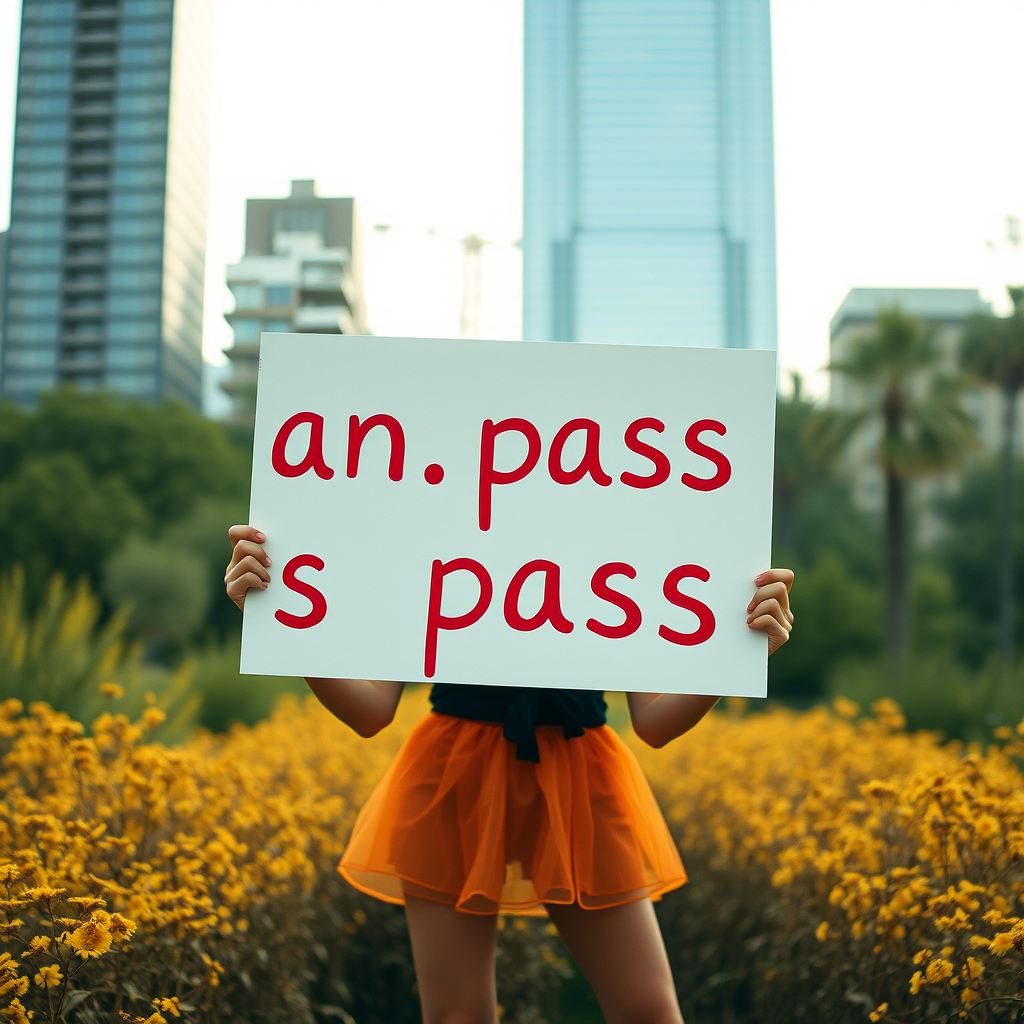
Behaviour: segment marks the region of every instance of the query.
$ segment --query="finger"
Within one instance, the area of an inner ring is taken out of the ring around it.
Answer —
[[[257,543],[263,543],[266,539],[266,535],[254,527],[247,525],[234,525],[229,528],[228,535],[233,547],[240,540],[248,540]]]
[[[784,583],[780,582],[775,582],[758,588],[750,602],[747,609],[749,613],[757,604],[769,598],[773,598],[779,601],[780,605],[784,608],[789,608],[789,602],[788,591]]]
[[[765,615],[769,615],[776,619],[784,628],[789,628],[789,620],[784,610],[776,599],[772,598],[758,604],[747,617],[748,624],[754,621],[755,619]]]
[[[784,583],[788,591],[791,587],[794,579],[794,574],[792,570],[784,568],[779,568],[766,571],[757,576],[754,581],[756,586],[761,586],[767,584],[778,582]]]
[[[232,582],[249,573],[256,575],[263,582],[270,583],[270,575],[267,569],[253,556],[246,556],[225,574],[225,582]]]
[[[237,579],[228,583],[226,589],[228,595],[241,609],[244,604],[245,595],[249,589],[266,589],[268,584],[253,573],[247,573]]]
[[[778,620],[768,614],[757,618],[748,624],[751,629],[761,630],[767,633],[769,640],[769,655],[789,640],[789,631],[780,624]]]
[[[270,557],[266,553],[263,547],[251,541],[245,540],[241,540],[235,544],[228,567],[228,571],[245,557],[250,556],[254,557],[257,561],[264,565],[269,567],[272,563]]]

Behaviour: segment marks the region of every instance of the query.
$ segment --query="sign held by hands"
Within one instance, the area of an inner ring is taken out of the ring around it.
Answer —
[[[246,595],[241,670],[248,673],[765,696],[767,637],[745,626],[755,576],[769,566],[775,389],[775,352],[658,347],[270,334],[261,343],[250,523],[267,534],[273,584]]]

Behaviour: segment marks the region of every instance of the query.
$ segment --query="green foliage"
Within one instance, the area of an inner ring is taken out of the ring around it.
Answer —
[[[203,622],[211,596],[202,559],[190,550],[180,550],[163,540],[149,540],[132,535],[107,562],[104,583],[104,593],[115,606],[125,605],[130,609],[129,624],[136,634],[158,644],[181,642],[194,633]]]
[[[780,649],[769,661],[769,692],[773,698],[807,703],[821,696],[829,672],[840,659],[856,655],[875,655],[881,650],[882,638],[881,593],[879,588],[863,582],[854,577],[836,553],[825,550],[808,569],[798,570],[791,597],[795,620],[794,641]]]
[[[70,589],[59,574],[52,579],[36,612],[30,615],[26,608],[24,574],[18,567],[0,581],[0,699],[15,698],[27,705],[40,700],[82,722],[91,722],[105,709],[137,717],[151,700],[168,716],[156,735],[168,742],[181,737],[192,727],[199,700],[190,692],[189,669],[173,673],[147,673],[141,663],[141,647],[125,638],[126,611],[118,611],[101,626],[100,603],[83,580]]]
[[[903,665],[896,666],[884,659],[850,661],[842,664],[832,673],[827,686],[831,694],[847,697],[864,707],[883,697],[894,698],[907,718],[908,728],[938,731],[946,737],[985,743],[991,740],[993,727],[1015,725],[1024,715],[1024,662],[1008,673],[993,656],[979,669],[973,670],[946,654],[923,653],[909,657]]]
[[[0,551],[0,571],[19,563],[25,566],[27,587],[33,599],[42,594],[53,571],[60,570],[74,578],[85,573],[98,588],[103,564],[129,533],[148,535],[187,516],[199,497],[245,500],[249,455],[232,443],[224,428],[183,406],[171,403],[156,407],[103,394],[85,394],[70,388],[48,393],[30,413],[11,403],[0,403],[0,532],[6,540]]]
[[[823,458],[836,457],[856,433],[873,426],[879,433],[874,452],[881,469],[903,479],[945,471],[959,466],[977,445],[975,424],[960,405],[964,382],[941,371],[943,354],[935,339],[935,331],[896,308],[879,311],[876,331],[852,340],[847,358],[832,363],[829,370],[844,376],[864,390],[861,408],[820,410],[807,432],[812,452]]]
[[[999,525],[995,511],[999,505],[1000,484],[998,463],[993,459],[977,465],[967,474],[956,494],[943,500],[937,507],[947,528],[946,536],[937,549],[937,559],[953,580],[958,603],[972,623],[961,638],[960,653],[971,665],[979,665],[995,644],[999,609],[998,574],[1000,559]],[[1017,634],[1024,628],[1024,469],[1024,464],[1018,463],[1014,477],[1013,551]]]
[[[1014,394],[1024,388],[1024,288],[1012,287],[1008,289],[1014,309],[1010,317],[998,318],[988,313],[979,313],[970,318],[965,325],[961,347],[961,364],[964,370],[1010,394]]]
[[[0,568],[10,569],[14,564],[24,564],[34,593],[38,593],[55,570],[75,577],[84,574],[95,577],[99,565],[127,532],[146,528],[150,520],[147,509],[121,478],[114,476],[97,476],[79,456],[71,452],[55,452],[24,458],[11,470],[0,462],[0,533],[5,539],[0,551]]]
[[[201,697],[198,724],[214,732],[225,732],[233,721],[251,725],[268,717],[279,697],[286,692],[304,696],[310,692],[302,679],[284,677],[243,675],[239,674],[240,642],[236,635],[219,646],[211,646],[199,653],[193,661],[193,685],[196,693]]]

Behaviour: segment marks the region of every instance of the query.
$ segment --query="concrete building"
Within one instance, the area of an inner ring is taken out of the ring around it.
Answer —
[[[842,362],[853,340],[874,330],[879,310],[898,306],[906,314],[917,318],[936,330],[936,339],[944,354],[944,369],[951,373],[959,372],[958,353],[964,321],[974,313],[991,313],[991,306],[983,300],[976,289],[908,288],[854,288],[848,294],[832,319],[830,327],[830,362]],[[872,454],[878,437],[862,432],[855,437],[846,455],[848,469],[853,475],[855,500],[862,509],[880,511],[883,500],[883,481]],[[985,449],[996,452],[1001,442],[1001,397],[994,387],[977,387],[965,394],[964,406],[978,425],[981,443]],[[867,398],[862,388],[841,374],[833,373],[830,377],[829,405],[839,408],[858,408]],[[915,487],[918,498],[933,497],[950,490],[955,484],[954,478],[925,479]],[[1018,416],[1017,450],[1024,451],[1024,425]],[[926,538],[939,527],[929,519],[924,524]]]
[[[526,339],[769,348],[777,344],[772,93],[769,0],[525,0],[524,133],[524,335]]]
[[[225,315],[234,332],[234,344],[225,352],[231,362],[231,376],[221,385],[233,400],[233,417],[241,422],[252,419],[261,332],[367,334],[362,284],[361,236],[354,199],[318,197],[313,180],[294,180],[289,197],[277,199],[253,199],[247,200],[245,254],[240,262],[227,267],[227,283],[235,299],[235,309]]]
[[[207,110],[212,4],[199,0],[24,0],[22,16],[0,391],[25,404],[61,382],[89,389],[104,388],[153,401],[172,397],[199,408],[206,221],[208,125]]]

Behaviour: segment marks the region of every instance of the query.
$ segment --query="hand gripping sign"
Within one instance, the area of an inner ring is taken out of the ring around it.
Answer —
[[[266,533],[274,582],[246,596],[241,671],[255,673],[759,696],[766,694],[767,637],[745,627],[755,575],[769,567],[776,358],[773,352],[521,342],[497,342],[271,334],[262,336],[250,523]]]

